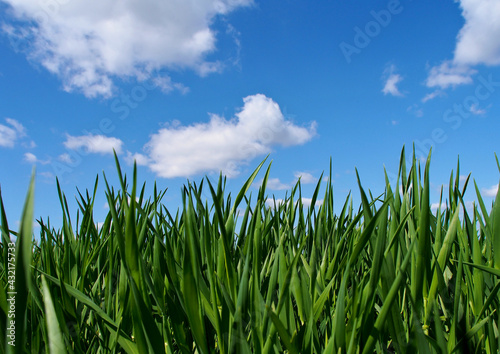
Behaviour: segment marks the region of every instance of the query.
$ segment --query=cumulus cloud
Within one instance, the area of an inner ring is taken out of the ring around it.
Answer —
[[[384,75],[385,79],[385,83],[384,87],[382,91],[385,95],[390,94],[394,96],[403,96],[403,94],[402,94],[397,86],[403,79],[401,75],[395,73],[396,69],[395,65],[391,65],[385,70]]]
[[[468,84],[472,82],[471,76],[476,72],[469,67],[480,64],[493,65],[500,65],[500,23],[497,18],[500,18],[500,3],[496,0],[459,0],[460,6],[465,23],[457,35],[457,40],[452,61],[445,61],[440,65],[433,67],[430,71],[427,81],[427,86],[431,87],[436,86],[443,88],[464,84]]]
[[[266,188],[270,190],[285,190],[290,189],[291,186],[292,185],[281,182],[279,178],[269,178],[267,182]],[[262,185],[263,180],[260,180],[258,183],[259,186]]]
[[[482,190],[483,194],[487,197],[496,197],[498,190],[498,185],[494,185],[488,188],[483,188]]]
[[[458,63],[466,65],[475,65],[479,64],[496,65],[500,65],[500,23],[498,20],[500,17],[500,3],[496,0],[461,0],[460,5],[465,22],[458,35],[457,42],[454,54],[454,60]]]
[[[2,30],[16,43],[22,43],[29,57],[62,79],[65,91],[77,90],[89,97],[101,96],[108,97],[113,93],[113,79],[118,78],[134,77],[140,80],[150,76],[153,71],[165,68],[190,68],[203,75],[222,70],[222,63],[217,61],[211,62],[206,60],[206,55],[216,50],[216,32],[211,27],[217,16],[224,15],[239,7],[251,5],[253,0],[216,0],[176,1],[134,0],[115,2],[105,2],[98,0],[46,1],[31,0],[4,0],[10,7],[7,12],[12,20],[2,26]]]
[[[26,136],[26,130],[24,126],[16,120],[9,118],[4,119],[8,125],[0,124],[0,147],[14,147],[16,140],[22,137]]]
[[[112,137],[108,137],[101,135],[95,135],[91,134],[80,136],[72,136],[68,134],[64,143],[65,147],[71,150],[82,150],[86,153],[113,154],[113,148],[117,154],[121,153],[122,151],[123,142],[119,139]],[[58,157],[62,161],[70,161],[71,159],[68,154],[64,154]]]
[[[255,157],[269,153],[273,146],[285,146],[301,145],[309,141],[316,133],[316,123],[314,122],[308,127],[301,127],[285,119],[278,104],[261,93],[243,98],[244,106],[233,118],[229,120],[214,114],[210,115],[210,121],[187,126],[177,125],[163,128],[151,136],[150,140],[144,147],[145,154],[130,154],[149,166],[151,170],[159,176],[167,178],[178,177],[187,177],[202,173],[222,171],[231,177],[238,174],[241,165],[247,163]]]
[[[134,162],[139,166],[146,166],[150,163],[150,159],[148,157],[138,153],[132,153],[129,151],[127,151],[127,155],[125,157],[125,161],[130,164],[133,164]]]

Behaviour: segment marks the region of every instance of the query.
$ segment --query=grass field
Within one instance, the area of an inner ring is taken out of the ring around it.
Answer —
[[[407,166],[403,148],[396,186],[387,179],[384,195],[375,196],[363,188],[358,176],[361,205],[355,207],[347,195],[339,214],[335,215],[331,177],[326,183],[320,178],[309,207],[303,206],[300,180],[283,202],[268,207],[266,188],[270,167],[260,172],[265,177],[258,193],[250,194],[248,189],[265,163],[261,163],[236,195],[226,194],[224,176],[214,185],[207,179],[185,186],[182,193],[183,207],[177,211],[168,210],[161,202],[165,191],[154,189],[153,196],[147,197],[136,179],[136,167],[131,180],[123,175],[117,159],[120,189],[109,186],[104,176],[110,210],[102,226],[97,227],[93,217],[95,190],[79,194],[79,211],[71,211],[58,184],[64,224],[59,231],[40,219],[41,230],[35,243],[32,235],[34,182],[30,184],[19,232],[10,229],[2,202],[0,210],[2,240],[0,269],[0,352],[57,353],[322,353],[418,352],[423,353],[497,353],[500,347],[499,325],[500,285],[500,193],[492,205],[485,205],[476,185],[469,178],[459,186],[459,168],[450,176],[449,190],[441,193],[447,207],[431,211],[429,173],[430,155],[424,167],[414,160],[412,166]],[[475,189],[477,202],[472,210],[464,208],[463,196],[467,187]],[[202,193],[212,195],[210,200],[202,200]],[[10,299],[15,291],[15,307]],[[9,239],[17,239],[14,248]]]

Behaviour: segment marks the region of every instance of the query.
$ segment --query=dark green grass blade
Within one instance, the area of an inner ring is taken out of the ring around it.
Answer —
[[[374,324],[374,328],[371,333],[363,350],[363,354],[367,354],[372,352],[376,342],[376,338],[382,329],[391,308],[399,290],[402,285],[405,278],[405,272],[411,257],[412,250],[415,244],[416,243],[412,243],[406,256],[402,263],[401,268],[394,281],[391,287],[387,297]]]
[[[242,188],[240,190],[237,196],[231,209],[230,214],[234,214],[241,201],[252,184],[260,170],[264,164],[268,157],[268,155],[258,166],[244,184]]]
[[[205,328],[200,306],[199,291],[195,275],[198,271],[195,265],[194,267],[196,254],[193,254],[194,250],[192,243],[194,242],[194,237],[192,228],[194,225],[194,211],[191,198],[189,198],[189,203],[186,207],[187,222],[186,231],[186,239],[187,243],[184,249],[183,274],[182,290],[184,295],[184,301],[186,308],[187,315],[192,332],[198,347],[201,353],[208,354],[209,350],[207,345]]]
[[[140,321],[142,325],[142,329],[148,342],[150,348],[152,349],[153,353],[161,353],[164,349],[164,342],[160,333],[151,314],[151,309],[148,308],[145,303],[138,288],[132,278],[130,282],[135,306],[133,306],[132,311],[136,314],[133,316]]]
[[[96,315],[103,319],[106,326],[111,333],[116,333],[118,330],[118,325],[111,317],[86,295],[80,291],[68,284],[65,284],[66,289],[70,295],[74,297],[78,301],[87,306],[94,311]],[[127,353],[132,354],[139,353],[136,344],[131,341],[129,337],[124,334],[126,333],[120,332],[118,338],[118,342]],[[49,275],[43,272],[44,271],[36,270],[40,273],[48,280],[57,286],[60,286],[60,280]]]
[[[279,317],[268,307],[266,307],[267,312],[275,326],[276,326],[278,332],[283,342],[290,353],[295,354],[299,354],[300,352],[299,351],[292,342],[291,337],[283,323],[281,321]]]

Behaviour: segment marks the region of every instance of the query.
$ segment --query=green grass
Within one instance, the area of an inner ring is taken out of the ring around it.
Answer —
[[[459,186],[459,166],[450,179],[447,201],[447,207],[430,210],[429,158],[423,167],[415,161],[407,168],[403,148],[396,186],[390,184],[386,174],[386,191],[378,197],[364,190],[358,175],[361,205],[356,209],[348,195],[339,214],[335,215],[331,177],[326,183],[320,177],[309,208],[303,206],[300,182],[290,191],[285,201],[269,208],[266,203],[266,184],[270,169],[269,165],[258,193],[249,194],[249,188],[264,165],[260,165],[235,196],[225,193],[225,179],[221,176],[216,185],[205,179],[185,186],[182,192],[183,208],[174,213],[161,203],[165,192],[156,189],[149,199],[137,182],[135,165],[131,182],[123,174],[116,160],[121,187],[116,191],[104,178],[110,210],[102,226],[98,229],[92,215],[98,180],[93,192],[79,193],[77,213],[71,214],[65,197],[58,185],[63,217],[62,229],[56,230],[47,222],[39,220],[41,230],[35,243],[32,234],[34,181],[30,185],[19,233],[10,229],[2,201],[0,208],[2,243],[0,254],[0,352],[59,353],[322,353],[418,352],[423,353],[497,353],[500,347],[499,325],[500,283],[500,193],[491,207],[485,205],[474,182],[477,201],[472,210],[465,209],[463,197],[470,180]],[[9,311],[8,244],[11,237],[16,238],[16,347],[9,346],[7,332]],[[208,192],[210,200],[202,198]]]

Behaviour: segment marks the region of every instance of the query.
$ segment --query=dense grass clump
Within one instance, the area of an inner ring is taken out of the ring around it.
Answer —
[[[117,163],[121,189],[115,191],[105,180],[110,210],[102,226],[98,228],[93,218],[95,192],[79,194],[76,223],[72,223],[65,196],[58,187],[63,213],[63,227],[58,231],[40,219],[41,232],[35,243],[32,238],[33,182],[30,187],[19,233],[10,230],[2,202],[0,208],[2,241],[0,269],[0,352],[63,353],[281,353],[464,352],[497,353],[500,347],[499,327],[500,279],[500,198],[498,194],[491,208],[485,206],[476,185],[477,205],[466,210],[463,199],[469,180],[460,188],[458,167],[455,175],[451,174],[446,207],[431,211],[429,196],[429,158],[422,170],[414,155],[412,166],[407,170],[403,149],[396,185],[391,185],[386,175],[385,194],[375,197],[366,193],[358,180],[362,204],[355,210],[348,195],[339,215],[335,215],[331,179],[326,184],[324,195],[319,196],[321,177],[313,194],[311,207],[303,206],[300,180],[283,203],[268,207],[266,189],[269,167],[257,195],[252,197],[248,190],[264,163],[249,178],[235,197],[225,194],[225,180],[221,175],[216,186],[206,179],[199,184],[187,184],[182,191],[183,208],[174,214],[160,203],[164,194],[156,189],[149,199],[137,187],[135,166],[130,188]],[[10,346],[10,294],[16,290],[15,315],[15,347]],[[17,237],[15,252],[15,272],[9,274],[9,239]],[[202,200],[202,192],[208,190],[211,200]]]

